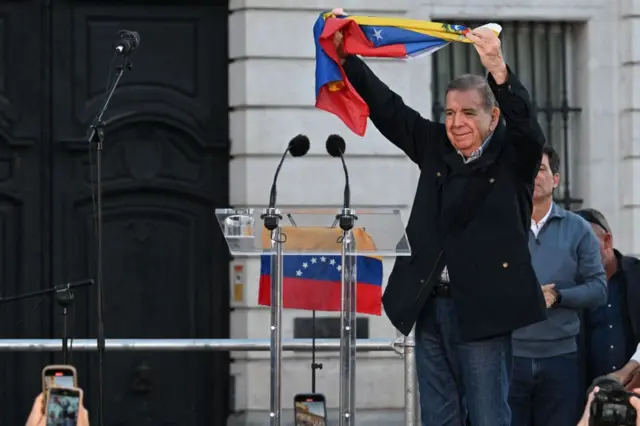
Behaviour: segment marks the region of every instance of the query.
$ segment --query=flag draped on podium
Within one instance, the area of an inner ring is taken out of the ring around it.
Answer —
[[[360,136],[365,134],[369,109],[364,101],[353,88],[340,65],[333,39],[336,32],[342,31],[344,38],[344,49],[347,54],[373,57],[406,58],[432,53],[444,47],[451,42],[472,43],[464,36],[470,29],[464,26],[399,18],[356,16],[338,16],[328,12],[320,15],[313,28],[316,50],[316,72],[315,77],[316,107],[334,114],[340,118],[350,130]],[[488,24],[498,35],[502,28],[496,24]]]
[[[284,257],[283,280],[283,307],[293,309],[328,311],[341,311],[341,256],[321,256],[291,255]],[[375,315],[381,315],[382,276],[382,261],[378,258],[363,256],[357,256],[356,266],[357,270],[356,303],[356,312]],[[259,288],[259,304],[268,306],[271,302],[271,256],[263,255],[261,259],[261,266]]]
[[[282,300],[284,308],[293,309],[328,311],[341,311],[341,289],[342,259],[340,252],[342,230],[335,228],[309,227],[302,228],[292,227],[283,227],[281,231],[284,236],[283,251],[302,253],[316,251],[337,254],[333,255],[319,255],[305,254],[285,255],[283,262],[283,289]],[[371,255],[359,255],[356,259],[356,312],[375,315],[381,315],[382,280],[383,276],[382,258]],[[271,302],[271,255],[262,255],[261,260],[258,301],[259,305],[269,306]],[[355,228],[352,233],[360,252],[375,252],[375,245],[371,237],[361,228]],[[262,238],[262,244],[265,248],[271,245],[270,233],[264,231]]]

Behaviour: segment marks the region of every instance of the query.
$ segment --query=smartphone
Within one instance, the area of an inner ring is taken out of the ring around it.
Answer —
[[[51,387],[48,392],[47,397],[47,402],[45,411],[46,421],[46,426],[76,426],[77,423],[80,405],[82,398],[82,391],[79,389],[75,389],[59,387]]]
[[[54,387],[71,388],[78,388],[77,374],[76,370],[73,366],[67,365],[49,365],[44,368],[42,372],[43,386],[43,394],[46,395],[49,390]]]
[[[295,426],[326,426],[327,422],[326,403],[324,395],[320,394],[299,394],[294,397]]]

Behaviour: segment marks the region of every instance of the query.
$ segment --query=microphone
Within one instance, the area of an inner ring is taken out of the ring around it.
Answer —
[[[121,30],[116,33],[116,35],[120,40],[115,49],[118,54],[123,55],[127,55],[131,54],[136,50],[139,45],[140,41],[140,37],[138,32],[126,30]]]
[[[278,221],[281,217],[275,213],[275,209],[277,194],[277,180],[284,161],[286,157],[287,153],[289,153],[294,157],[302,157],[308,153],[310,146],[310,142],[307,136],[300,134],[292,138],[282,156],[274,175],[273,181],[270,192],[269,205],[266,213],[261,216],[265,223],[265,227],[272,232],[278,225]]]
[[[350,207],[350,190],[349,175],[344,156],[346,149],[346,145],[344,140],[340,135],[332,134],[327,138],[326,147],[327,152],[333,157],[340,157],[345,177],[345,182],[343,202],[343,208],[341,214],[337,215],[336,218],[338,220],[340,228],[344,231],[349,231],[354,227],[355,221],[357,218]]]
[[[345,184],[343,202],[343,209],[348,209],[350,206],[350,187],[348,170],[344,158],[344,154],[346,150],[346,145],[344,139],[340,136],[335,134],[331,134],[328,138],[326,142],[326,149],[329,154],[333,157],[339,157],[341,160],[345,176]]]

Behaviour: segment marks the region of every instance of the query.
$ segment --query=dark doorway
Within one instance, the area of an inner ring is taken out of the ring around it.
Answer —
[[[95,276],[95,249],[90,158],[85,140],[87,128],[102,99],[116,31],[124,28],[140,31],[141,45],[133,57],[133,70],[124,77],[108,112],[103,177],[105,328],[107,338],[227,338],[229,332],[228,253],[213,214],[214,208],[228,205],[228,147],[227,2],[176,2],[16,0],[0,4],[0,47],[3,59],[0,70],[0,293],[6,296]],[[204,352],[107,352],[105,358],[105,426],[225,425],[229,406],[229,362],[227,354]],[[0,353],[0,401],[5,401],[0,412],[0,425],[24,424],[32,402],[41,387],[40,371],[47,363],[61,363],[61,353]],[[0,338],[58,338],[61,334],[60,310],[49,297],[0,306]],[[76,338],[96,338],[95,288],[76,292],[71,333]],[[97,399],[96,353],[71,353],[89,411],[95,411]]]

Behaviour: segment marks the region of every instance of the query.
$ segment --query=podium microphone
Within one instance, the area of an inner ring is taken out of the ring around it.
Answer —
[[[308,153],[310,146],[310,141],[307,136],[300,134],[292,138],[282,156],[274,175],[273,181],[270,192],[269,205],[265,214],[261,215],[261,219],[263,219],[265,228],[271,231],[277,228],[281,216],[275,212],[275,208],[277,195],[277,180],[284,161],[286,157],[287,153],[289,153],[294,157],[302,157]]]
[[[326,144],[326,151],[333,157],[340,157],[345,177],[345,182],[342,212],[336,218],[339,222],[339,226],[344,232],[352,229],[357,218],[353,213],[350,206],[350,190],[349,175],[344,156],[346,149],[346,144],[344,140],[340,135],[333,134],[328,137]]]

